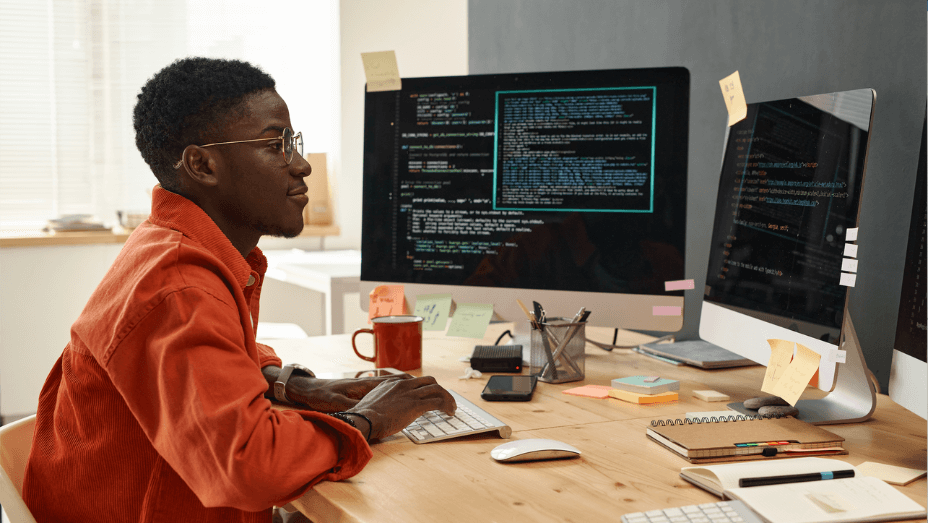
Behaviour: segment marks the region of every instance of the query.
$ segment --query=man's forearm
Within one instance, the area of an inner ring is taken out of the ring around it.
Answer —
[[[268,389],[265,393],[265,397],[269,399],[274,399],[274,384],[281,371],[281,368],[273,365],[269,365],[262,368],[262,372],[268,384]]]

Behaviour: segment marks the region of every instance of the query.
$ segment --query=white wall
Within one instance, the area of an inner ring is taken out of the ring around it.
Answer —
[[[467,0],[342,0],[340,12],[341,58],[341,151],[335,155],[333,168],[336,178],[336,210],[342,233],[339,238],[327,240],[326,244],[339,248],[359,249],[361,237],[360,197],[362,186],[364,99],[365,79],[360,54],[364,52],[391,50],[396,52],[400,77],[463,75],[468,73]]]

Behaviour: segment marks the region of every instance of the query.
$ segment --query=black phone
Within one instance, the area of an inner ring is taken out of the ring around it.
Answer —
[[[537,382],[537,376],[527,375],[507,376],[495,375],[490,377],[488,382],[481,394],[481,398],[488,401],[530,401]]]

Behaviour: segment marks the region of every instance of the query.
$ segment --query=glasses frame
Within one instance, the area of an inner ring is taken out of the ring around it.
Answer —
[[[294,130],[287,126],[280,137],[272,138],[264,138],[245,140],[213,143],[197,146],[200,147],[209,147],[218,145],[233,144],[256,142],[274,140],[282,140],[282,153],[287,164],[291,163],[294,155],[294,151],[298,151],[302,157],[303,151],[303,147],[302,132],[294,134]],[[285,138],[288,129],[292,135],[290,139],[290,146],[288,150],[287,146],[287,141]],[[173,167],[178,170],[183,163],[183,157]]]

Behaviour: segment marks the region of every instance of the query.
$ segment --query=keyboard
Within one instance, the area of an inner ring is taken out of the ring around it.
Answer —
[[[447,390],[455,399],[457,407],[454,417],[437,410],[425,413],[408,426],[402,431],[409,439],[418,444],[435,442],[472,434],[497,431],[501,438],[509,438],[512,432],[510,427],[454,391]]]
[[[725,501],[642,512],[632,513],[623,515],[621,519],[623,523],[756,523],[764,523],[757,515],[740,500]]]

